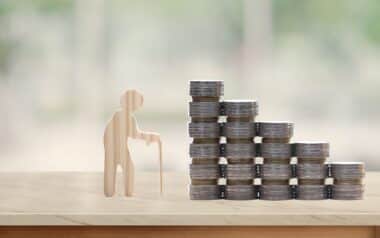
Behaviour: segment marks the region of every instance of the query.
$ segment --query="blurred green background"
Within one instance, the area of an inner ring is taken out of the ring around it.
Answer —
[[[260,107],[259,120],[289,120],[296,123],[294,140],[328,140],[331,144],[331,161],[365,161],[369,170],[380,170],[380,149],[378,137],[380,133],[380,3],[376,0],[309,0],[305,1],[287,0],[276,1],[262,0],[197,0],[189,1],[159,0],[153,1],[119,0],[0,0],[0,171],[79,170],[103,170],[103,131],[107,121],[118,107],[119,97],[127,88],[136,88],[145,94],[145,105],[137,115],[141,129],[160,132],[164,141],[164,158],[166,170],[186,170],[189,162],[188,145],[191,141],[187,135],[188,81],[195,78],[204,78],[225,80],[225,99],[249,98],[258,100]],[[156,170],[158,163],[156,146],[147,147],[143,142],[131,141],[132,154],[139,170]]]

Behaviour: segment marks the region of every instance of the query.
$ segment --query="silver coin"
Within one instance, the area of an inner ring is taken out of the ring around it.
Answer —
[[[223,81],[197,81],[193,80],[195,81],[190,81],[190,95],[194,97],[219,97],[223,95],[224,88],[224,84]]]
[[[364,185],[333,185],[332,188],[332,199],[339,200],[359,200],[363,199],[364,191]]]
[[[257,136],[265,138],[289,138],[293,136],[294,124],[289,122],[258,122],[256,126],[257,128]]]
[[[255,133],[254,124],[253,122],[227,122],[224,127],[224,133],[225,137],[230,138],[251,138],[255,137]]]
[[[291,189],[289,185],[261,185],[260,188],[260,199],[265,200],[287,200],[291,199]]]
[[[189,133],[190,137],[195,138],[219,138],[220,136],[220,127],[219,123],[213,123],[203,122],[195,123],[191,122],[193,123],[189,123]]]
[[[266,158],[290,158],[292,157],[291,144],[285,143],[263,143],[260,145],[261,157]]]
[[[225,146],[225,157],[228,158],[251,158],[255,157],[256,154],[255,149],[255,145],[254,143],[246,144],[233,144],[227,143]]]
[[[327,193],[326,186],[324,185],[298,185],[297,188],[297,199],[302,200],[322,200],[326,198],[327,197]]]
[[[292,176],[291,165],[289,164],[263,164],[261,173],[262,179],[271,180],[286,180],[291,178]]]
[[[258,105],[256,101],[252,100],[230,100],[222,102],[222,104],[224,108],[225,115],[228,117],[254,117],[259,114],[258,113]]]
[[[252,164],[228,164],[227,167],[227,171],[226,175],[227,179],[236,180],[250,180],[254,178],[254,165]]]
[[[255,198],[255,194],[254,187],[253,185],[227,185],[226,188],[226,199],[229,200],[251,200]]]
[[[220,175],[219,170],[219,165],[217,164],[190,164],[190,178],[193,179],[201,179],[199,180],[208,179],[219,179]]]
[[[327,165],[325,164],[297,164],[297,177],[300,179],[323,179],[327,177]]]
[[[218,144],[190,144],[190,149],[189,153],[191,158],[200,158],[198,159],[216,158],[220,157],[220,145]]]
[[[193,200],[215,200],[220,198],[220,189],[219,185],[190,185],[190,199]]]
[[[219,117],[220,107],[220,106],[219,102],[189,102],[189,113],[191,117],[200,118],[214,118]]]
[[[329,157],[329,143],[325,142],[299,142],[295,143],[295,156],[299,158],[324,158]]]
[[[365,175],[365,168],[364,163],[360,162],[333,162],[335,163],[331,163],[331,169],[332,177],[339,180],[344,179],[360,179],[364,177]]]

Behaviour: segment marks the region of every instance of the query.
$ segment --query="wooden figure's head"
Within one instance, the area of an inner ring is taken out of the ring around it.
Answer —
[[[142,107],[144,99],[143,98],[142,94],[141,94],[136,90],[128,90],[121,96],[120,101],[121,107],[124,109],[132,112],[137,110],[141,107]]]

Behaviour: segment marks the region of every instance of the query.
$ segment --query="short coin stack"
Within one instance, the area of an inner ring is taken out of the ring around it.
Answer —
[[[364,187],[362,180],[365,174],[364,164],[360,162],[336,162],[331,164],[331,174],[334,179],[334,184],[332,187],[332,199],[341,200],[354,200],[363,199]]]
[[[190,94],[192,97],[193,101],[189,103],[190,110],[191,122],[189,125],[189,135],[193,138],[193,142],[190,146],[190,155],[192,159],[192,163],[190,166],[190,175],[191,179],[190,192],[190,198],[196,200],[206,200],[219,199],[220,194],[218,182],[220,176],[219,173],[219,163],[220,151],[219,147],[220,137],[220,126],[218,122],[220,111],[219,99],[223,94],[223,81],[192,81],[190,85]]]
[[[253,183],[254,175],[254,159],[256,155],[254,141],[255,134],[254,123],[254,119],[258,112],[258,107],[256,101],[224,101],[222,105],[223,110],[223,114],[227,116],[227,121],[224,126],[224,134],[227,142],[225,146],[225,156],[228,162],[226,175],[227,179],[226,193],[226,199],[231,200],[245,200],[254,199],[255,195]]]
[[[298,163],[297,168],[298,185],[297,198],[301,200],[319,200],[327,198],[327,192],[325,184],[325,179],[327,176],[327,166],[325,163],[327,157],[329,157],[329,144],[325,142],[300,142],[295,144],[295,154]]]
[[[292,173],[290,162],[292,156],[291,149],[289,142],[293,134],[293,124],[286,122],[260,122],[257,127],[258,131],[258,136],[263,138],[262,139],[260,154],[264,161],[262,168],[262,184],[260,188],[260,199],[267,200],[286,200],[292,198],[289,183]]]

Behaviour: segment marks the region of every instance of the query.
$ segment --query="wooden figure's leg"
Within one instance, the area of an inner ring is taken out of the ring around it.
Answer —
[[[114,195],[115,193],[115,188],[117,165],[116,159],[113,150],[107,149],[108,144],[105,144],[106,149],[105,150],[104,172],[104,190],[105,196],[110,197]]]
[[[124,177],[125,195],[128,196],[133,196],[134,188],[134,165],[132,160],[131,159],[130,154],[128,148],[126,150],[126,157],[124,161],[123,162],[123,173]]]

